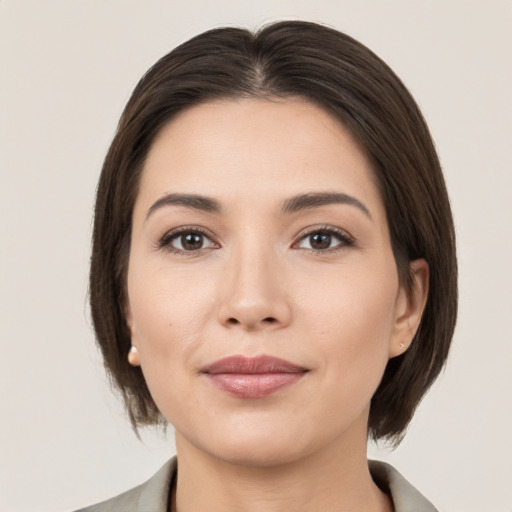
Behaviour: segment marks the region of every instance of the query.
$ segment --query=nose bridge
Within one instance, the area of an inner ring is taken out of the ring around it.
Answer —
[[[290,310],[286,293],[281,264],[277,252],[271,243],[264,243],[257,235],[252,236],[246,236],[235,245],[229,258],[226,262],[226,268],[224,273],[222,301],[219,311],[221,322],[226,325],[238,325],[243,328],[250,330],[287,325],[290,319]]]

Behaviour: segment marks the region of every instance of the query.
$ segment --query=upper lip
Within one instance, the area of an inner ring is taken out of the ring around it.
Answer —
[[[283,359],[266,355],[255,357],[248,357],[240,355],[235,355],[224,358],[202,368],[200,372],[210,374],[258,374],[281,373],[297,373],[306,372],[307,368],[301,367]]]

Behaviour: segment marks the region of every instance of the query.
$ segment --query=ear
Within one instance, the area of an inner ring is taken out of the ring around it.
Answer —
[[[408,349],[418,329],[427,300],[429,285],[429,267],[427,262],[423,258],[410,262],[410,271],[412,282],[411,289],[408,289],[405,285],[401,285],[397,298],[395,310],[395,320],[389,348],[389,359],[402,354]]]
[[[140,366],[140,358],[135,338],[135,331],[134,327],[133,316],[130,305],[127,299],[124,309],[125,318],[130,334],[131,342],[131,346],[127,356],[129,364],[133,366]]]
[[[130,332],[130,336],[132,339],[134,334],[133,323],[133,317],[131,307],[129,300],[130,299],[126,299],[124,307],[124,315],[127,326]]]

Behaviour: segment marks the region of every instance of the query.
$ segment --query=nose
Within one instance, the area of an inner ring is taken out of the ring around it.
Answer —
[[[226,267],[220,279],[220,304],[218,312],[220,323],[229,328],[239,328],[247,331],[270,330],[277,329],[287,326],[291,320],[291,309],[283,266],[278,260],[279,256],[269,254],[269,251],[248,250],[236,252],[226,263]]]

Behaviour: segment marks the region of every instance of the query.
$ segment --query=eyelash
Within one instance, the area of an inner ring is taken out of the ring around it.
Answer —
[[[212,240],[213,237],[205,230],[196,226],[184,226],[173,230],[169,231],[160,239],[156,245],[158,249],[164,249],[169,252],[179,255],[189,256],[198,255],[208,250],[220,247],[217,243]],[[342,250],[348,247],[354,246],[355,242],[353,238],[346,232],[340,229],[329,226],[321,226],[306,230],[300,233],[297,241],[293,243],[292,247],[295,247],[303,241],[316,234],[325,234],[336,238],[341,242],[332,248],[323,249],[303,248],[303,250],[313,254],[323,254],[335,252]],[[171,245],[173,241],[186,234],[190,234],[201,235],[212,243],[215,247],[206,247],[195,250],[188,251],[175,248]]]
[[[331,226],[324,226],[316,227],[312,229],[308,229],[299,234],[298,241],[292,245],[296,247],[299,243],[316,234],[326,234],[336,238],[341,242],[334,247],[323,250],[303,248],[303,250],[313,254],[326,254],[340,251],[355,245],[355,239],[345,231]]]
[[[196,226],[184,226],[165,233],[163,237],[158,241],[157,246],[158,249],[163,249],[169,252],[179,255],[190,256],[197,255],[207,250],[211,250],[213,247],[202,248],[195,250],[186,251],[176,248],[171,245],[173,241],[184,235],[191,234],[200,235],[209,240],[215,246],[219,246],[212,239],[213,237],[205,230]]]

